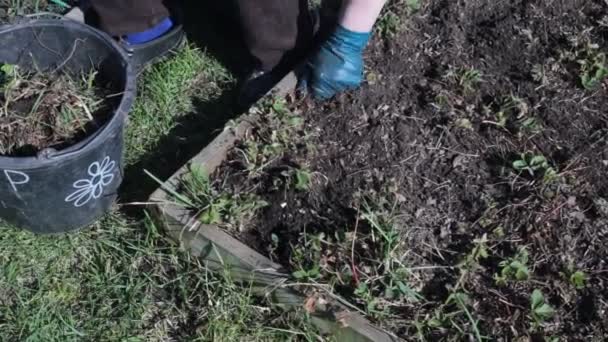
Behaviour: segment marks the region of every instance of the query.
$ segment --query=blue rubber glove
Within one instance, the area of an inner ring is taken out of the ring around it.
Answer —
[[[310,88],[315,98],[320,99],[328,99],[340,92],[347,90],[356,88],[361,84],[363,77],[363,52],[371,36],[371,32],[365,33],[360,33],[351,31],[339,25],[338,27],[328,40],[321,46],[320,50],[316,55],[308,64],[308,74],[302,85]]]

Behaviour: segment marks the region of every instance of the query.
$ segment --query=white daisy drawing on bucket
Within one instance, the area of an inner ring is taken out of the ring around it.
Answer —
[[[103,193],[104,188],[112,183],[114,176],[114,170],[116,166],[115,161],[111,161],[109,157],[106,157],[101,163],[95,162],[90,165],[88,169],[88,175],[91,177],[87,179],[82,179],[74,182],[73,187],[77,190],[65,198],[65,202],[74,202],[74,207],[82,207],[93,199],[99,199]]]

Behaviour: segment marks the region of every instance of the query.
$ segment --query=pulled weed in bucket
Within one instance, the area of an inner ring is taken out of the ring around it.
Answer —
[[[60,148],[74,143],[97,129],[101,120],[109,113],[106,100],[109,90],[96,87],[95,80],[97,73],[93,71],[78,78],[70,75],[57,73],[25,73],[16,66],[8,64],[0,64],[0,155],[32,155],[47,148]]]

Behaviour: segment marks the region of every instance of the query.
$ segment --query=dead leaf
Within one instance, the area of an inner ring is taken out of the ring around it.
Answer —
[[[308,297],[304,305],[304,309],[309,313],[315,313],[316,309],[316,300],[317,300],[315,296],[311,296],[313,297]]]
[[[337,322],[341,325],[341,327],[345,328],[349,327],[349,326],[348,322],[350,314],[348,311],[343,311],[336,314],[336,318]]]

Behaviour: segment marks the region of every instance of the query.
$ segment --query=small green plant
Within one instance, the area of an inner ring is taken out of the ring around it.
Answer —
[[[237,149],[241,155],[249,176],[253,178],[257,177],[264,173],[265,169],[280,158],[286,151],[293,150],[297,150],[296,141],[301,142],[306,142],[308,137],[304,136],[301,140],[293,139],[294,135],[298,135],[303,130],[304,124],[303,118],[291,112],[285,99],[279,98],[275,99],[268,99],[262,102],[255,110],[262,114],[263,119],[262,128],[258,130],[251,136],[243,142],[241,146]]]
[[[481,76],[482,78],[481,72],[473,68],[467,69],[462,69],[459,79],[459,85],[467,92],[472,92],[477,84],[481,83]]]
[[[489,250],[487,244],[488,241],[487,234],[485,234],[480,238],[476,238],[473,242],[474,246],[470,253],[465,257],[464,261],[460,263],[459,267],[461,267],[465,272],[473,268],[483,259],[488,258],[489,254]]]
[[[496,274],[494,278],[497,284],[502,285],[506,284],[507,281],[512,280],[523,281],[528,280],[530,276],[529,271],[527,266],[528,258],[528,253],[525,248],[521,248],[515,257],[505,260],[499,263],[501,270],[500,275]]]
[[[535,118],[533,117],[529,117],[519,121],[523,132],[526,133],[536,134],[542,131],[542,126],[539,121]]]
[[[18,71],[17,66],[10,64],[0,64],[0,86],[2,86],[9,79],[16,77],[17,69]]]
[[[296,169],[294,173],[295,189],[299,191],[305,191],[309,190],[311,185],[312,175],[310,171],[306,169]]]
[[[507,112],[503,110],[499,110],[496,114],[496,125],[500,127],[505,128],[506,127],[508,122],[509,116]]]
[[[385,14],[381,16],[378,22],[378,28],[380,36],[385,39],[389,39],[394,37],[398,33],[401,24],[401,20],[399,16],[395,13],[389,10]]]
[[[422,322],[415,322],[418,334],[422,341],[426,341],[425,337],[425,330],[443,330],[451,328],[455,329],[460,338],[453,341],[464,340],[481,342],[485,340],[479,328],[479,320],[475,319],[472,312],[473,304],[471,299],[465,292],[453,292],[440,307],[435,309],[433,315]],[[471,328],[472,332],[466,327],[467,322]]]
[[[584,289],[586,286],[588,276],[587,278],[587,274],[581,271],[577,271],[573,273],[572,273],[569,278],[571,284],[577,289]]]
[[[532,294],[530,298],[531,302],[531,310],[532,326],[533,330],[537,329],[545,322],[552,318],[555,314],[555,310],[552,306],[547,303],[543,294],[539,289],[535,289]]]
[[[546,84],[547,82],[546,69],[545,65],[541,64],[535,64],[532,68],[532,77],[535,81],[540,83],[542,84]]]
[[[421,5],[422,0],[406,0],[405,3],[409,13],[411,13],[410,14],[418,11],[421,9],[422,3]]]
[[[293,277],[299,280],[317,279],[320,275],[320,268],[317,264],[315,266],[308,270],[299,270],[292,273]]]
[[[366,200],[363,206],[363,212],[361,216],[373,229],[373,233],[378,234],[383,243],[378,245],[382,246],[381,253],[383,257],[383,260],[392,260],[392,254],[399,241],[399,234],[395,228],[395,226],[391,216],[384,212],[379,210],[375,210]]]
[[[307,234],[300,238],[301,243],[295,244],[297,245],[292,247],[291,265],[297,270],[292,273],[293,277],[299,280],[316,279],[321,276],[321,257],[323,250],[323,245],[326,241],[326,237],[324,233],[317,234]]]
[[[476,69],[472,67],[470,68],[462,68],[450,69],[443,78],[454,81],[460,86],[465,94],[469,94],[473,93],[476,87],[482,80],[482,75],[480,71]]]
[[[271,243],[269,247],[268,246],[269,255],[271,256],[275,256],[275,253],[279,247],[279,238],[277,234],[273,233],[271,235]]]
[[[422,324],[418,328],[420,332],[419,335],[424,336],[423,330],[425,326],[432,329],[436,329],[445,327],[449,324],[448,320],[445,316],[444,311],[439,308],[434,311],[433,315]],[[423,337],[421,340],[425,340]]]
[[[509,120],[516,120],[524,126],[524,124],[532,125],[535,123],[533,118],[526,118],[529,112],[529,107],[525,100],[514,95],[510,95],[503,98],[497,110],[494,114],[495,122],[490,121],[487,123],[492,123],[501,128],[506,128]],[[490,105],[484,108],[486,114],[492,115],[493,111]]]
[[[460,273],[457,283],[454,285],[452,290],[454,297],[450,296],[445,304],[448,305],[455,300],[459,306],[464,303],[468,302],[467,298],[465,294],[458,294],[464,286],[468,275],[474,272],[479,266],[480,261],[489,257],[488,239],[487,234],[483,234],[481,237],[473,240],[474,247],[458,265],[457,267]],[[472,319],[470,314],[467,310],[467,316]],[[477,324],[472,321],[472,323]]]
[[[206,173],[201,168],[192,168],[189,174],[182,179],[180,192],[175,192],[174,197],[185,205],[192,208],[194,210],[198,210],[198,217],[201,222],[205,224],[225,224],[240,228],[244,222],[252,217],[260,209],[268,206],[268,203],[262,200],[256,195],[252,193],[231,195],[217,191],[211,183]]]
[[[377,311],[377,301],[378,299],[374,296],[367,283],[361,282],[355,290],[354,294],[363,300],[366,304],[366,311],[373,314]]]
[[[608,75],[608,66],[606,63],[606,55],[603,53],[596,53],[590,52],[590,56],[586,59],[579,61],[581,68],[581,73],[580,78],[582,86],[586,89],[591,90],[595,89]]]
[[[512,163],[512,168],[519,172],[527,172],[533,177],[540,173],[543,175],[543,182],[549,182],[556,178],[557,173],[553,167],[549,163],[546,158],[542,155],[536,155],[528,153],[524,153],[520,155],[520,159],[517,160]]]
[[[384,296],[389,299],[393,299],[402,297],[409,301],[414,303],[419,302],[425,298],[408,285],[407,282],[411,275],[409,269],[402,267],[391,271],[389,277],[387,277],[388,283],[386,284],[386,288]]]
[[[478,321],[473,316],[469,308],[471,301],[468,295],[461,292],[457,292],[450,295],[446,301],[446,305],[455,304],[458,308],[464,312],[473,329],[474,335],[477,342],[482,342],[483,340],[481,333],[478,326]],[[456,323],[451,323],[454,325]]]

